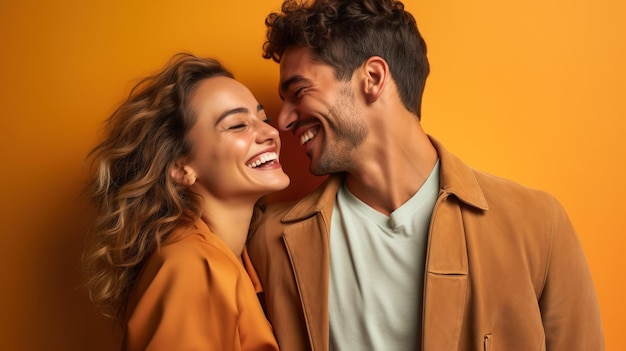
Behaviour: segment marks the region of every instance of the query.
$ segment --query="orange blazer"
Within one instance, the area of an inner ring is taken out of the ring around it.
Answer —
[[[143,350],[209,350],[232,351],[259,350],[278,350],[271,327],[265,316],[257,296],[260,291],[260,284],[245,251],[243,255],[246,268],[220,238],[211,232],[203,221],[197,220],[194,226],[180,228],[174,231],[163,246],[149,258],[139,274],[127,305],[123,349],[128,351]]]

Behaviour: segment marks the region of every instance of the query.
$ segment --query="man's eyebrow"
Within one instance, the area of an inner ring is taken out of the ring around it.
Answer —
[[[263,105],[259,104],[257,106],[257,112],[264,110],[264,109]]]
[[[282,83],[280,85],[280,89],[279,93],[282,93],[287,91],[291,85],[295,84],[296,83],[309,80],[300,75],[296,75],[286,80]]]

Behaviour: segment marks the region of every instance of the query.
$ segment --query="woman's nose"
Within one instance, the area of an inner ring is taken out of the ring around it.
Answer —
[[[259,133],[257,133],[258,139],[259,137],[259,142],[264,142],[268,140],[273,139],[273,140],[278,139],[279,135],[279,133],[277,129],[270,124],[266,122],[260,122],[259,125]]]

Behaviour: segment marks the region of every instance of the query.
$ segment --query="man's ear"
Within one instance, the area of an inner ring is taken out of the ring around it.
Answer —
[[[378,56],[372,56],[366,60],[362,66],[364,77],[363,84],[364,94],[368,103],[372,103],[379,99],[386,87],[390,74],[389,67],[386,61],[382,58]]]
[[[197,177],[194,170],[190,166],[186,164],[186,159],[179,159],[171,166],[170,171],[170,175],[176,183],[181,185],[190,186],[194,184]]]

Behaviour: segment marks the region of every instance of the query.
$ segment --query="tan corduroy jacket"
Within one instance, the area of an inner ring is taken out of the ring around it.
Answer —
[[[423,330],[415,332],[422,334],[423,351],[477,350],[542,350],[577,351],[604,350],[604,340],[598,304],[592,280],[581,245],[563,208],[552,196],[470,168],[432,139],[440,158],[440,192],[432,217],[425,268]],[[266,308],[282,351],[328,350],[329,329],[328,306],[329,264],[329,231],[335,196],[343,178],[332,175],[315,191],[294,205],[273,205],[269,207],[262,223],[251,237],[248,250],[264,287]]]

